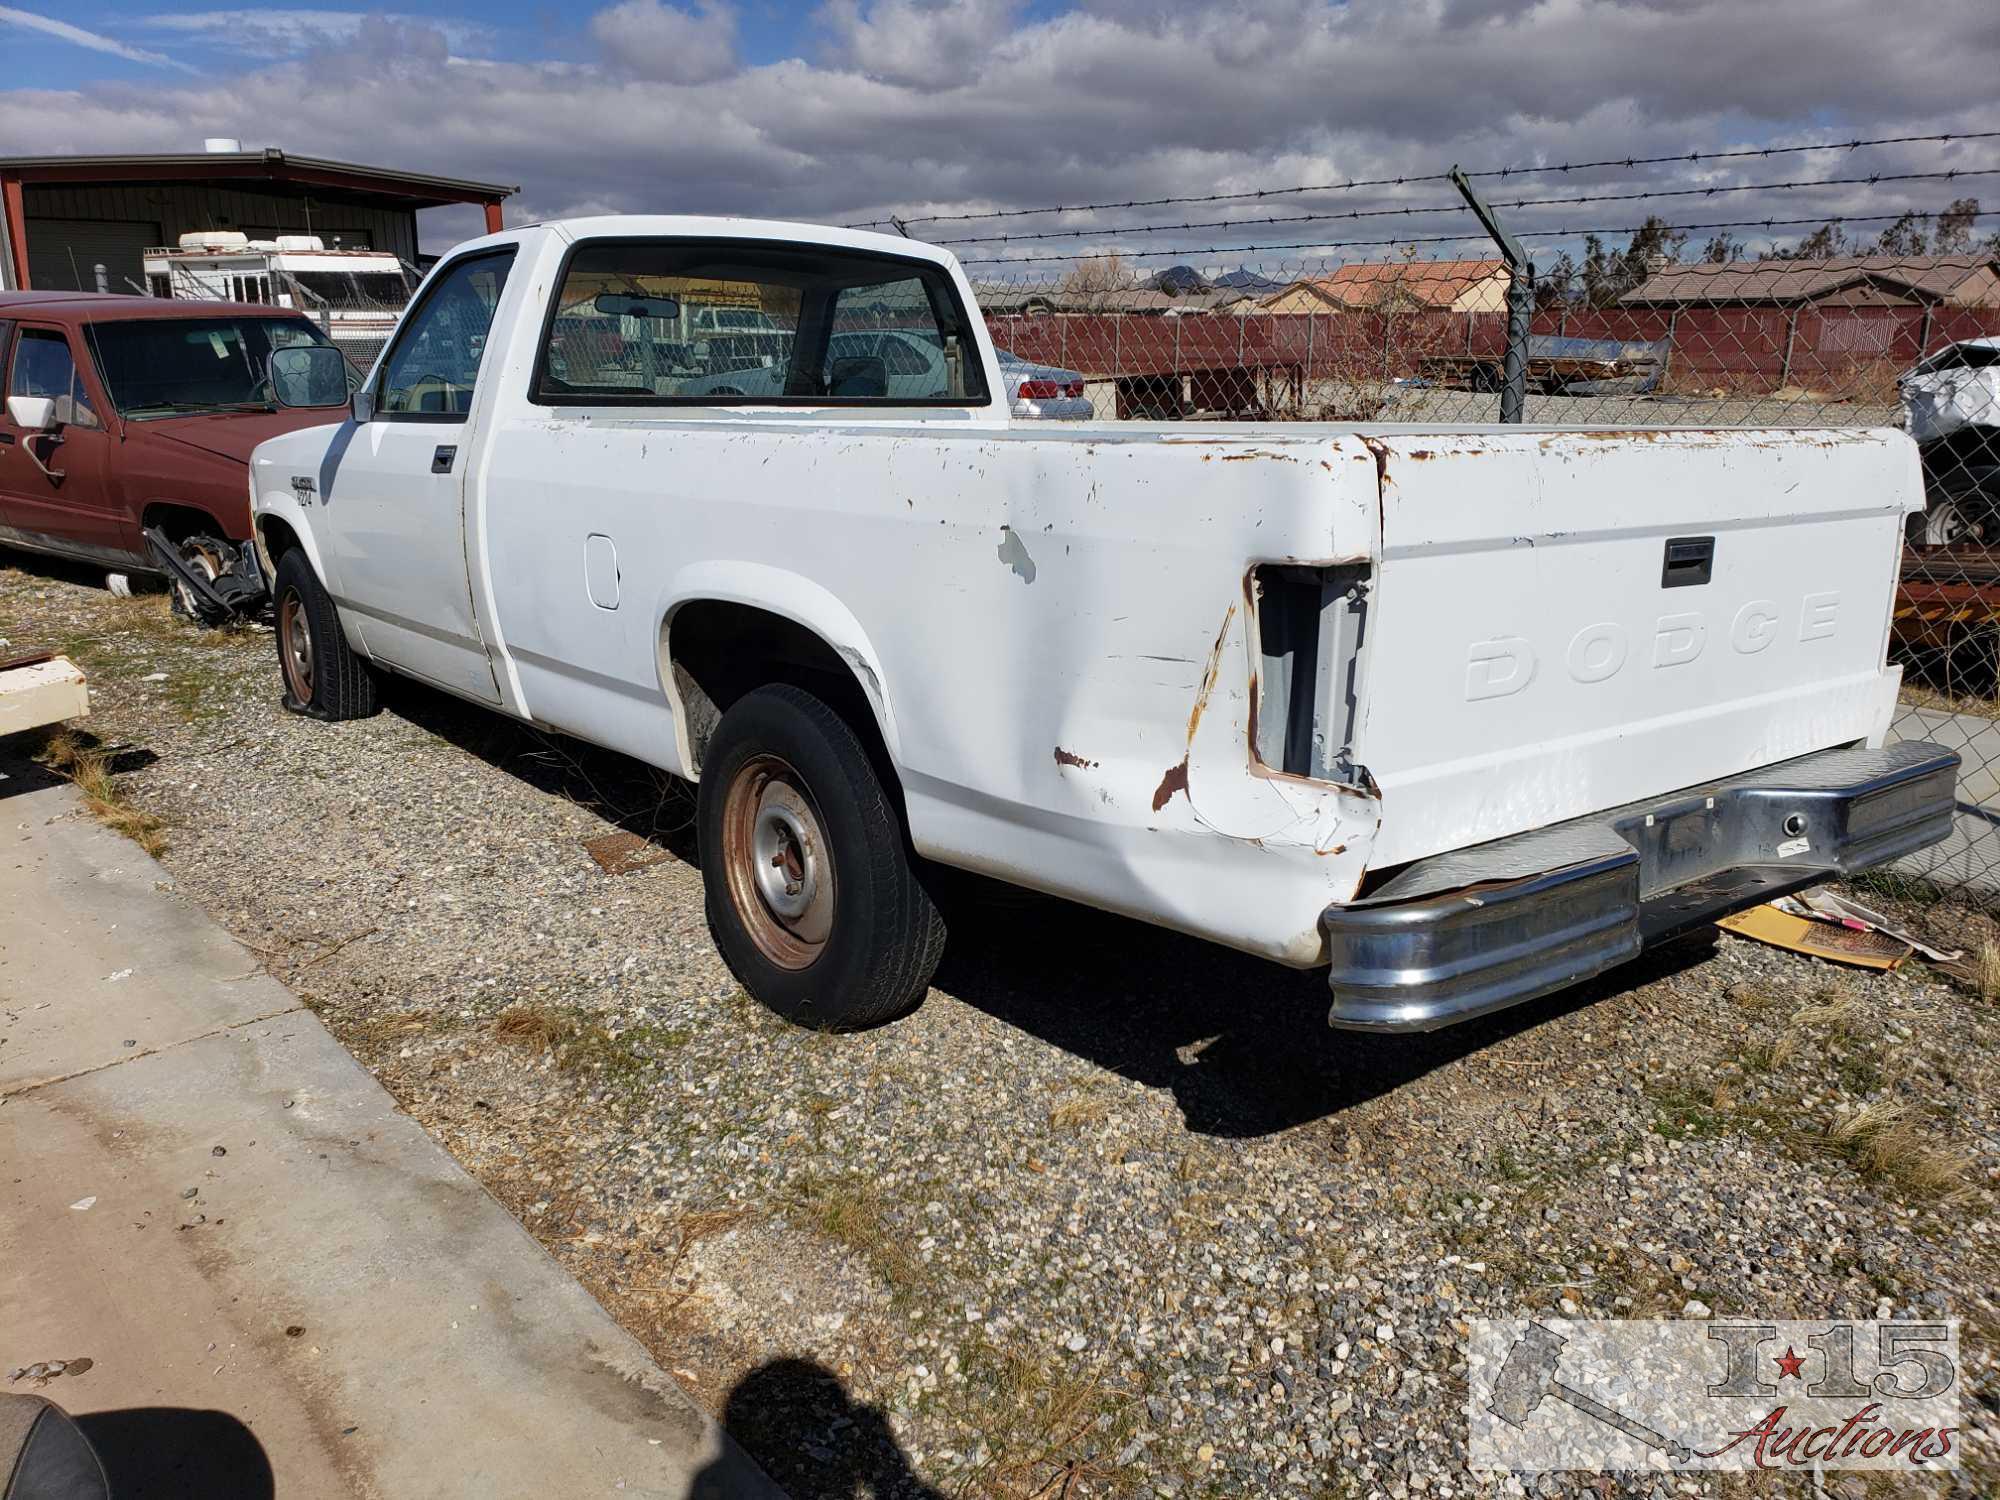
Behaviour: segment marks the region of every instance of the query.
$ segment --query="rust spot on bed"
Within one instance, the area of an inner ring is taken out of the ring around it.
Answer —
[[[1100,763],[1069,751],[1058,745],[1053,748],[1053,757],[1058,766],[1072,767],[1079,769],[1095,769]]]
[[[1175,793],[1186,794],[1188,789],[1188,762],[1185,758],[1166,772],[1152,799],[1152,808],[1156,813],[1162,810]]]

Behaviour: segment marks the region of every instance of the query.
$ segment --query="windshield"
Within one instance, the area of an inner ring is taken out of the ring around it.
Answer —
[[[233,316],[93,323],[86,326],[105,387],[119,412],[129,418],[172,415],[183,411],[274,408],[266,376],[271,351],[292,345],[330,343],[314,325],[300,318]]]
[[[306,305],[310,307],[324,306],[341,309],[398,310],[408,302],[412,288],[401,271],[366,272],[300,272],[285,273],[307,296]]]

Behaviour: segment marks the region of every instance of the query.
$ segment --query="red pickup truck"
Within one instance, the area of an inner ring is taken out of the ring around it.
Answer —
[[[329,420],[325,411],[280,408],[269,385],[270,352],[293,344],[329,342],[314,323],[299,313],[264,305],[61,292],[0,292],[0,544],[103,565],[116,589],[130,572],[165,577],[178,612],[211,623],[261,605],[266,589],[251,541],[247,460],[254,445],[268,437]]]

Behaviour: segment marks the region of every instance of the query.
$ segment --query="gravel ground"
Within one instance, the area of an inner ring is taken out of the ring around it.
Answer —
[[[1962,1317],[1972,1466],[1924,1494],[1996,1494],[2000,1010],[1988,989],[1912,962],[1890,975],[1862,975],[1721,934],[1680,944],[1583,990],[1427,1038],[1375,1039],[1328,1031],[1322,982],[1131,923],[1046,901],[963,900],[930,1001],[910,1018],[865,1036],[831,1037],[785,1027],[740,994],[705,935],[686,795],[642,768],[402,685],[377,719],[332,727],[283,714],[268,631],[200,635],[169,623],[162,598],[113,599],[89,577],[17,559],[0,571],[0,638],[68,649],[92,674],[94,717],[128,799],[163,819],[171,875],[304,996],[387,1087],[797,1495],[1220,1496],[1521,1493],[1464,1467],[1465,1320],[1538,1310],[1582,1316]],[[1534,1493],[1735,1493],[1706,1476],[1640,1482],[1561,1475],[1528,1481]],[[1935,937],[1977,948],[1998,936],[1989,918],[1939,903],[1898,908]],[[583,846],[619,830],[647,839],[642,869],[607,874]]]

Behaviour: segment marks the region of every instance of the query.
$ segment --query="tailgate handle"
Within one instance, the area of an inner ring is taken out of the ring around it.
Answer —
[[[1711,581],[1714,553],[1714,536],[1670,538],[1666,540],[1661,579],[1662,588],[1704,585]]]

